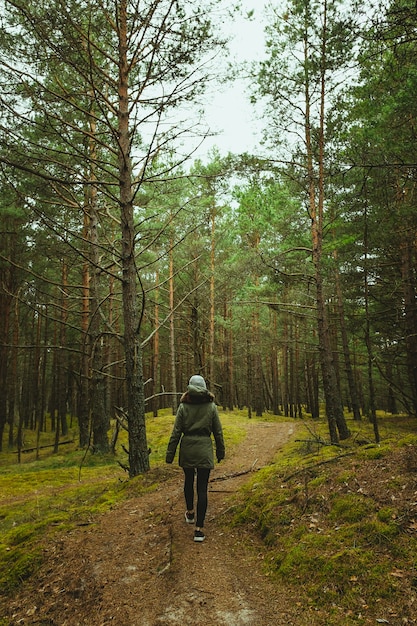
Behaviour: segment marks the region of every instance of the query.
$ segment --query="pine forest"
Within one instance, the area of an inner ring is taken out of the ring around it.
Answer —
[[[55,433],[56,448],[67,435],[70,422],[78,424],[79,446],[100,455],[111,450],[111,422],[128,425],[127,469],[131,478],[150,470],[145,416],[176,406],[191,374],[202,374],[223,410],[244,409],[249,418],[266,414],[325,421],[330,443],[339,444],[350,437],[347,415],[371,423],[376,443],[379,439],[378,412],[417,416],[417,6],[409,0],[292,0],[267,2],[262,58],[235,64],[229,54],[230,26],[238,13],[249,21],[260,19],[260,10],[245,11],[238,4],[215,0],[5,0],[1,1],[0,76],[0,444],[3,448],[24,449],[24,431]],[[251,153],[213,148],[204,159],[197,152],[211,132],[204,111],[212,93],[244,77],[248,87],[246,96],[262,129],[262,139]]]

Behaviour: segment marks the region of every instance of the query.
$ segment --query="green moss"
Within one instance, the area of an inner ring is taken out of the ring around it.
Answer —
[[[22,582],[36,572],[42,560],[42,552],[39,546],[35,547],[32,543],[26,543],[23,545],[11,548],[0,545],[0,589],[7,593],[12,591],[18,587]]]
[[[380,521],[385,522],[389,522],[393,520],[397,517],[397,511],[395,510],[391,507],[382,507],[377,513],[377,517]]]
[[[407,511],[402,511],[400,498],[395,506],[381,506],[391,491],[395,494],[400,486],[409,485],[410,478],[406,468],[399,468],[383,477],[384,493],[379,490],[381,464],[373,461],[383,457],[387,457],[387,467],[392,467],[390,455],[398,450],[398,437],[394,436],[396,424],[387,420],[384,424],[384,440],[382,445],[358,446],[355,438],[345,444],[350,450],[349,456],[339,455],[341,451],[329,446],[315,454],[307,453],[305,447],[294,441],[278,454],[273,465],[257,475],[253,482],[242,492],[239,504],[234,507],[234,522],[243,524],[263,539],[266,552],[265,565],[269,575],[277,578],[277,584],[295,586],[300,595],[300,601],[311,605],[320,623],[333,626],[371,623],[389,607],[401,606],[402,599],[413,586],[415,578],[406,574],[413,571],[417,549],[417,536],[402,531],[407,529]],[[361,437],[372,440],[372,427],[365,423],[361,427]],[[369,495],[357,492],[356,477],[362,485],[367,482]],[[405,431],[402,435],[403,445],[413,445]],[[315,423],[316,433],[325,436],[320,429]]]
[[[346,494],[334,496],[331,502],[331,509],[328,517],[338,523],[347,522],[357,522],[373,511],[372,502],[359,494]]]
[[[402,447],[409,446],[417,446],[417,435],[412,433],[410,433],[398,440],[398,445]]]
[[[386,445],[371,445],[360,448],[358,455],[366,459],[382,459],[385,455],[389,453],[390,448]]]
[[[7,534],[7,543],[11,546],[16,546],[25,542],[27,542],[33,538],[35,534],[35,527],[30,524],[24,524],[14,528]]]
[[[346,484],[350,482],[351,480],[355,478],[355,474],[353,471],[349,470],[350,471],[343,471],[338,475],[336,479],[337,483],[342,484]]]
[[[310,480],[308,484],[309,486],[309,488],[314,488],[312,489],[319,487],[327,482],[327,477],[325,476],[317,476],[317,477]]]
[[[334,604],[350,608],[355,605],[362,594],[371,594],[374,599],[381,597],[391,597],[396,591],[395,584],[389,575],[390,565],[389,561],[378,562],[373,551],[353,546],[343,547],[343,541],[337,542],[328,536],[304,533],[296,542],[282,546],[280,553],[271,560],[270,564],[276,576],[282,581],[291,581],[304,589],[308,589],[309,596],[313,603],[319,607],[328,606]]]
[[[362,537],[365,542],[369,545],[379,545],[390,542],[399,534],[400,530],[398,526],[394,522],[388,523],[382,521],[376,517],[376,518],[363,521],[355,527],[359,537]]]

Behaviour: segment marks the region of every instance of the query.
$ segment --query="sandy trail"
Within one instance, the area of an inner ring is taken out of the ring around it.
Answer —
[[[209,505],[205,528],[206,540],[200,544],[193,542],[193,526],[185,524],[182,488],[182,470],[172,465],[172,476],[153,493],[131,499],[99,518],[96,524],[73,531],[48,548],[45,562],[35,581],[30,581],[9,608],[11,624],[36,624],[62,626],[188,626],[263,626],[300,624],[296,604],[272,584],[262,571],[262,563],[255,550],[249,550],[238,531],[225,531],[221,522],[223,513],[233,505],[233,495],[252,474],[246,472],[267,465],[293,432],[292,423],[248,422],[246,440],[212,472],[209,488]]]

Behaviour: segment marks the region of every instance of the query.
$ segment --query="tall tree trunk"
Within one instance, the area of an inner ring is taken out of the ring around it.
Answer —
[[[346,424],[333,360],[328,319],[323,282],[322,254],[324,212],[324,156],[325,138],[324,134],[325,116],[325,81],[327,38],[327,4],[325,1],[323,9],[323,26],[321,62],[320,97],[320,120],[318,132],[318,196],[316,200],[316,187],[313,162],[313,154],[310,107],[310,89],[308,73],[309,63],[309,48],[307,34],[305,39],[304,58],[306,75],[305,86],[305,134],[309,191],[309,201],[311,224],[312,248],[312,257],[315,274],[317,317],[317,322],[320,359],[330,439],[333,443],[338,443],[339,438],[346,439],[350,434]],[[306,33],[308,28],[308,23],[306,23]]]
[[[146,434],[144,389],[142,355],[142,347],[139,339],[144,303],[144,293],[142,289],[141,300],[142,312],[138,310],[137,279],[135,256],[135,230],[133,210],[132,183],[133,179],[131,159],[131,135],[129,127],[129,65],[127,57],[128,44],[127,33],[127,0],[121,0],[118,7],[119,63],[118,90],[119,98],[118,121],[118,150],[119,192],[121,231],[122,300],[124,327],[124,346],[126,366],[126,384],[129,439],[129,476],[133,477],[149,470],[149,458]]]
[[[96,130],[95,118],[91,115],[90,120],[89,159],[90,169],[89,174],[90,184],[87,196],[89,217],[90,260],[92,268],[90,287],[90,300],[91,304],[89,334],[91,343],[90,392],[90,410],[92,429],[92,444],[94,452],[103,453],[108,452],[110,447],[108,438],[109,420],[105,405],[104,358],[103,335],[101,331],[101,280],[102,272],[100,264],[99,231],[99,219],[97,201],[97,192],[95,170],[95,164],[97,159],[95,138]]]
[[[229,410],[233,410],[236,402],[235,385],[235,369],[233,343],[233,308],[229,305],[225,314],[225,318],[228,322],[226,331],[227,337],[226,364],[227,364],[226,371],[228,393],[227,396],[226,404]],[[227,306],[225,302],[225,307]]]
[[[10,373],[11,375],[8,382],[8,397],[9,401],[8,408],[8,423],[9,427],[8,442],[9,448],[12,448],[14,444],[14,430],[16,410],[16,404],[18,406],[17,397],[18,399],[18,361],[19,351],[18,347],[19,343],[19,301],[17,297],[14,299],[13,316],[13,345],[15,346],[11,356]],[[45,340],[45,351],[47,345]]]
[[[269,313],[273,318],[273,342],[271,348],[271,380],[272,400],[272,404],[271,408],[274,415],[282,415],[279,407],[279,400],[280,396],[279,391],[279,381],[278,358],[278,351],[276,339],[277,337],[277,315],[273,311]]]
[[[289,346],[289,330],[288,317],[287,313],[284,313],[284,317],[282,321],[283,331],[282,354],[282,365],[281,369],[282,383],[282,399],[283,413],[287,418],[290,414],[290,383]]]
[[[152,375],[153,383],[152,387],[154,396],[152,402],[153,412],[153,416],[157,418],[159,405],[159,397],[155,394],[158,394],[160,389],[160,378],[159,355],[159,272],[157,269],[156,274],[154,313],[154,320],[155,332],[153,338],[153,362],[152,367],[153,371]]]
[[[67,352],[66,348],[67,336],[68,306],[68,266],[66,260],[62,258],[62,272],[61,281],[62,285],[61,308],[61,314],[59,332],[59,344],[60,348],[57,359],[58,364],[57,393],[58,391],[57,404],[58,411],[57,418],[58,425],[56,430],[65,436],[68,432],[67,417],[67,399],[68,383],[67,360]]]
[[[252,389],[253,385],[252,356],[252,350],[251,339],[248,335],[246,345],[246,401],[248,412],[248,418],[251,419],[252,417]]]
[[[34,383],[33,392],[33,406],[34,422],[39,438],[42,427],[43,416],[41,414],[41,408],[40,404],[41,394],[41,386],[42,382],[41,375],[41,341],[42,317],[38,311],[36,322],[35,340],[33,376]]]
[[[264,407],[263,394],[262,358],[260,342],[259,321],[259,312],[257,308],[252,312],[252,337],[251,341],[252,355],[252,377],[253,381],[252,402],[255,413],[258,417],[262,416]]]
[[[178,406],[177,389],[176,352],[175,335],[175,318],[174,309],[175,305],[174,276],[173,239],[171,235],[169,255],[169,308],[170,312],[169,327],[170,331],[169,335],[170,339],[170,355],[171,377],[172,405],[172,411],[175,415]]]
[[[215,354],[214,349],[215,351],[215,243],[216,209],[213,201],[210,218],[211,222],[211,237],[210,260],[210,308],[209,331],[209,349],[208,362],[209,366],[208,371],[208,377],[213,393],[215,389],[215,360],[214,358]]]
[[[364,285],[365,307],[365,316],[366,320],[365,331],[365,342],[367,349],[368,356],[367,367],[369,402],[368,416],[373,426],[375,440],[378,444],[380,440],[378,424],[375,405],[375,398],[373,378],[373,353],[371,337],[371,330],[369,308],[369,290],[368,267],[368,226],[367,211],[365,207],[365,219],[364,242]]]
[[[361,419],[359,400],[351,361],[348,337],[346,328],[344,308],[344,301],[341,286],[339,270],[336,265],[335,276],[335,281],[337,302],[337,306],[342,343],[345,367],[353,415],[354,421],[360,421]],[[337,263],[337,250],[334,254]]]
[[[103,337],[101,332],[100,295],[100,284],[101,270],[99,266],[98,223],[95,188],[91,187],[90,206],[90,231],[91,255],[93,266],[90,287],[91,312],[89,333],[91,341],[90,396],[90,409],[92,428],[92,443],[94,452],[105,453],[109,451],[109,441],[108,436],[109,420],[105,407],[105,390],[103,366]]]
[[[10,263],[10,267],[0,269],[0,388],[2,391],[0,394],[0,452],[3,448],[3,435],[8,416],[7,411],[7,404],[8,400],[7,391],[8,368],[10,355],[9,342],[10,317],[13,298],[12,297],[13,290],[12,285],[13,281],[12,277],[14,273],[14,265]]]
[[[47,395],[47,367],[49,356],[48,342],[49,334],[49,327],[48,308],[45,306],[44,313],[45,318],[44,323],[43,350],[42,355],[41,389],[40,396],[40,414],[42,422],[42,428],[45,432],[47,430],[46,417]]]
[[[410,392],[414,414],[417,414],[417,308],[416,285],[416,263],[415,236],[413,242],[410,238],[405,240],[400,244],[401,260],[401,268],[404,304],[404,318],[407,367]]]
[[[89,330],[90,314],[90,267],[89,262],[85,261],[82,268],[82,301],[81,324],[81,339],[82,343],[81,348],[80,371],[77,415],[79,427],[79,443],[81,448],[87,447],[89,443],[90,404],[89,403],[89,385],[90,373],[89,369],[91,346]],[[88,208],[88,196],[86,191],[86,199],[83,217],[83,240],[86,244],[88,249],[90,245],[90,218]]]

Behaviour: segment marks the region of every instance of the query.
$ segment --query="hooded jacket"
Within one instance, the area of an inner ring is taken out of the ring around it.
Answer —
[[[216,457],[219,462],[225,455],[225,449],[222,428],[213,394],[204,387],[189,384],[187,391],[181,398],[171,436],[167,447],[166,458],[166,463],[172,463],[179,443],[180,443],[179,456],[179,465],[184,468],[214,468],[213,444],[211,435],[213,434],[216,447]]]

